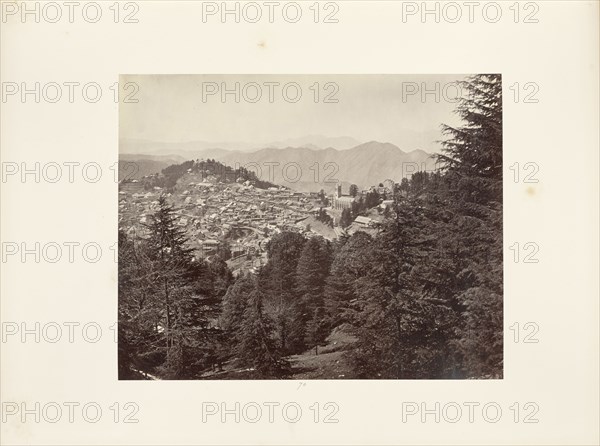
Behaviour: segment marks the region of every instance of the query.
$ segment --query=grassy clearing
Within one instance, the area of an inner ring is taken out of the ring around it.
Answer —
[[[300,354],[287,357],[292,367],[292,375],[288,379],[302,380],[309,379],[354,379],[351,368],[344,356],[347,351],[351,349],[356,340],[349,332],[349,327],[345,326],[335,328],[326,340],[326,345],[319,346],[317,356],[314,348]],[[198,379],[218,379],[229,380],[256,379],[252,369],[241,369],[233,366],[231,361],[224,364],[222,371],[208,371]]]
[[[311,349],[299,355],[293,355],[288,358],[292,366],[293,379],[353,379],[351,368],[344,356],[346,351],[357,341],[349,332],[347,327],[342,326],[336,328],[327,339],[327,344],[318,348],[318,354],[315,354],[315,348]]]

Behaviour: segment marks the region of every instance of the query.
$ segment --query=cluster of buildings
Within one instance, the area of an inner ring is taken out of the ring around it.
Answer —
[[[239,180],[229,183],[222,183],[213,177],[203,177],[190,173],[180,180],[176,187],[177,192],[164,194],[176,209],[176,224],[186,231],[192,247],[196,250],[198,256],[208,258],[223,247],[229,250],[234,258],[240,256],[258,256],[265,251],[265,243],[273,234],[283,231],[304,231],[306,226],[301,223],[309,216],[317,198],[316,194],[296,192],[283,187],[271,187],[267,189],[256,188],[248,181]],[[149,215],[153,214],[158,208],[160,195],[166,192],[158,186],[147,192],[140,182],[133,181],[119,184],[119,226],[129,234],[144,237],[148,232]]]
[[[176,210],[176,224],[184,229],[197,256],[208,259],[221,249],[227,249],[231,255],[230,263],[238,265],[245,257],[252,266],[265,259],[265,246],[272,235],[284,231],[304,232],[308,236],[320,235],[308,226],[306,220],[322,207],[317,193],[307,193],[297,192],[284,187],[257,188],[249,182],[239,178],[235,181],[224,183],[213,177],[189,172],[179,179],[174,192],[168,193],[158,186],[146,191],[141,182],[134,181],[124,182],[119,185],[119,227],[131,235],[144,238],[148,233],[149,216],[158,210],[160,196],[164,194]],[[333,214],[351,206],[356,197],[344,196],[340,185],[330,201],[330,207],[325,209]],[[368,217],[358,216],[355,221],[355,228],[373,228],[375,221]],[[337,237],[347,232],[334,226],[332,233]]]

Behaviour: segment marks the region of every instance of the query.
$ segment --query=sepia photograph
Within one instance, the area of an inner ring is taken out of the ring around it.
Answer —
[[[1,0],[0,5],[0,445],[600,445],[600,237],[600,38],[599,1],[288,1],[280,2],[128,0],[70,2]]]
[[[122,86],[135,85],[131,100],[119,105],[118,374],[122,380],[321,379],[501,379],[503,375],[502,134],[502,83],[500,74],[455,75],[122,75]]]

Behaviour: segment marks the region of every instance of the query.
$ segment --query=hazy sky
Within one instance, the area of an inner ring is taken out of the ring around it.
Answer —
[[[139,103],[120,103],[120,138],[146,140],[156,142],[242,142],[259,148],[267,143],[312,135],[322,135],[330,137],[349,136],[361,142],[371,141],[390,142],[406,151],[421,149],[432,152],[440,150],[436,140],[441,139],[440,124],[459,124],[458,118],[453,113],[458,92],[455,81],[464,79],[464,75],[354,75],[121,75],[122,89],[126,82],[135,82],[140,89],[134,96]],[[326,102],[326,98],[333,100],[337,99],[337,103]],[[233,92],[223,96],[223,89]],[[424,90],[431,92],[422,96]]]

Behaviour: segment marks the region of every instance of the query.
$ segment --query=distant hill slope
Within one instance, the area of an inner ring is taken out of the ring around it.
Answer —
[[[172,143],[150,141],[139,139],[121,139],[119,143],[119,150],[120,154],[145,154],[149,155],[164,154],[174,154],[182,156],[187,156],[191,153],[209,149],[220,149],[234,151],[240,151],[251,152],[263,148],[271,148],[304,147],[314,149],[323,149],[328,147],[332,147],[340,150],[344,150],[352,148],[360,144],[360,141],[348,136],[330,137],[319,135],[309,135],[301,137],[286,139],[287,140],[269,142],[264,144],[259,144],[231,141],[214,142],[202,141],[192,141]]]
[[[119,157],[120,164],[119,169],[119,180],[128,179],[139,179],[145,176],[161,172],[165,168],[174,164],[178,164],[186,160],[185,158],[174,155],[165,156],[136,154],[132,155],[122,154]],[[130,165],[126,163],[134,163],[134,167]]]
[[[345,136],[335,137],[327,137],[320,135],[311,135],[303,137],[287,139],[283,141],[277,141],[269,143],[264,147],[273,148],[277,148],[298,147],[314,149],[324,149],[328,147],[332,147],[339,150],[347,150],[359,145],[360,142],[353,138]]]
[[[337,180],[343,184],[354,183],[364,188],[374,185],[389,179],[399,182],[405,176],[416,170],[435,170],[435,161],[431,154],[418,150],[406,153],[393,144],[372,141],[347,150],[338,150],[331,148],[320,150],[313,150],[305,148],[264,149],[249,153],[218,150],[207,150],[196,154],[201,158],[213,158],[231,166],[238,164],[251,169],[256,169],[250,163],[260,166],[263,179],[295,189],[305,191],[334,190]],[[268,178],[270,164],[272,167],[273,178]],[[296,180],[297,175],[301,176]]]
[[[256,172],[261,179],[302,191],[334,190],[338,181],[342,184],[346,194],[348,184],[354,183],[363,188],[375,185],[388,179],[398,182],[404,177],[417,170],[435,170],[435,161],[431,154],[420,150],[405,152],[393,144],[371,141],[347,150],[338,150],[331,148],[316,150],[300,147],[290,147],[282,149],[266,148],[252,152],[234,151],[219,149],[209,149],[190,151],[183,158],[192,159],[214,159],[232,167],[243,166]],[[137,155],[127,155],[132,158]]]

